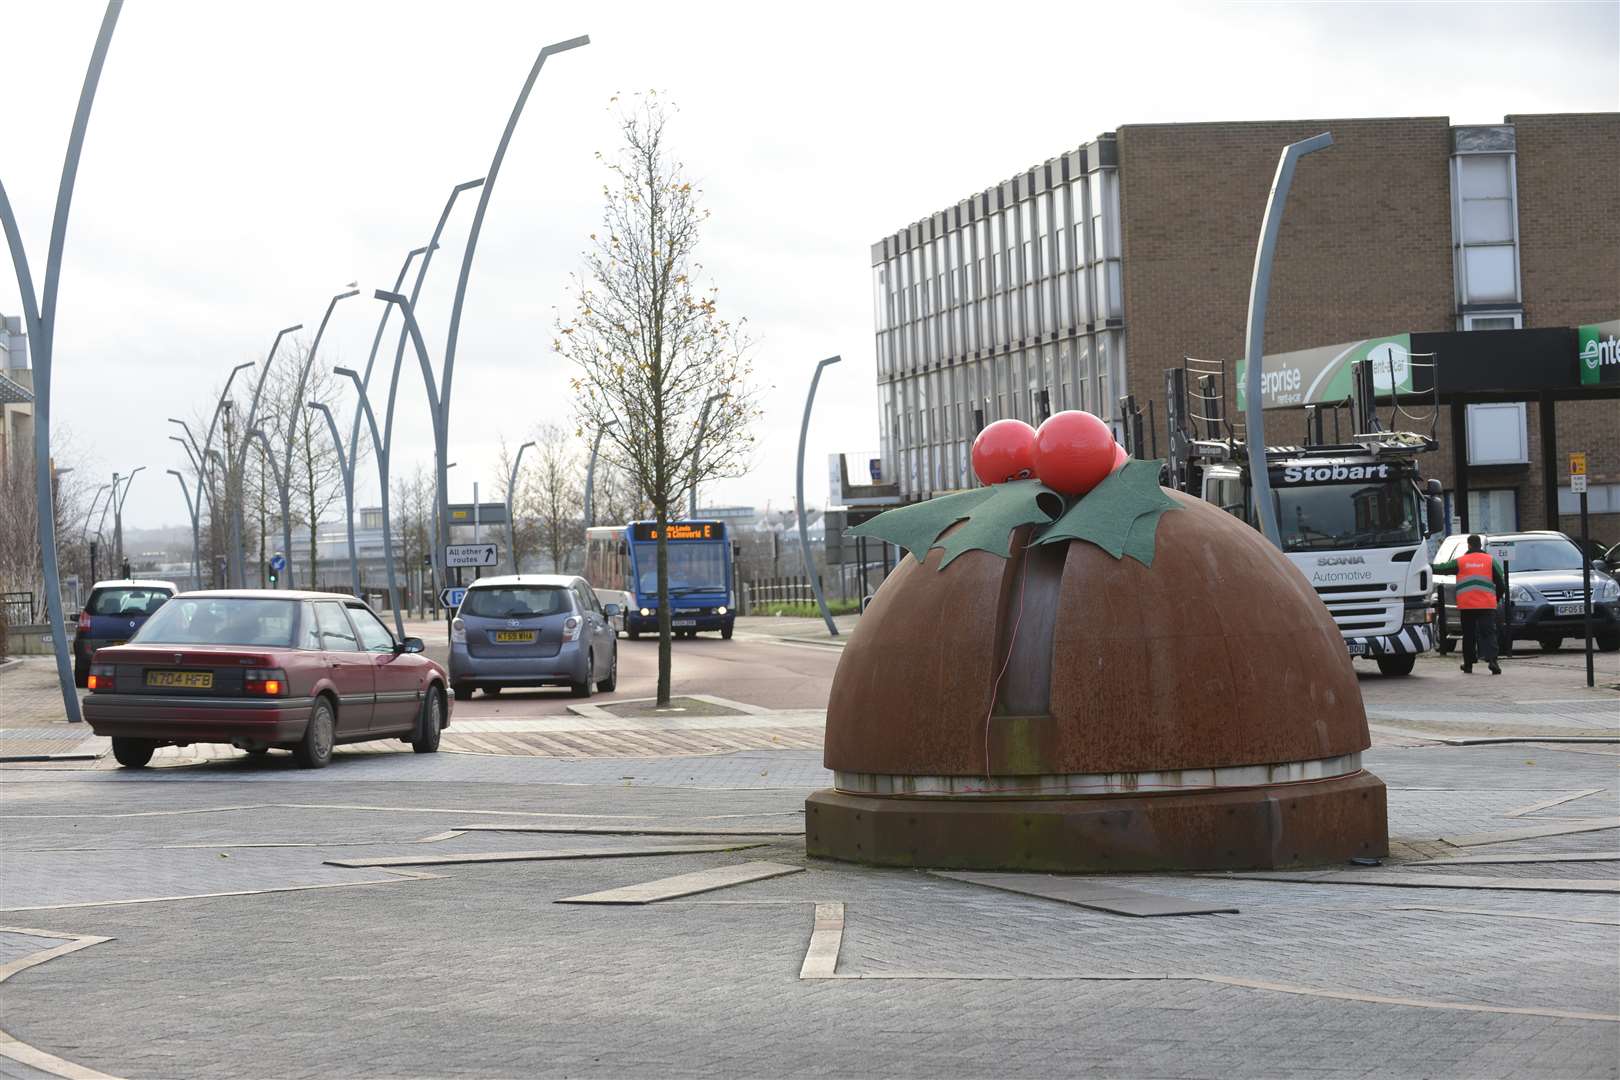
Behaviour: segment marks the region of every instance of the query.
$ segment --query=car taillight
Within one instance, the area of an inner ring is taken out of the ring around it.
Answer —
[[[86,684],[88,689],[92,691],[106,691],[114,689],[116,677],[116,669],[114,665],[106,664],[95,664],[91,667]]]
[[[563,625],[562,638],[565,642],[579,640],[582,624],[582,620],[577,616],[568,616]]]
[[[282,669],[246,669],[243,674],[243,688],[245,694],[257,696],[285,696],[287,689],[287,677]]]
[[[82,610],[77,621],[77,628],[79,633],[86,634],[91,630],[91,617],[88,610]]]
[[[466,633],[464,621],[458,617],[451,620],[450,629],[450,639],[452,643],[466,643]]]

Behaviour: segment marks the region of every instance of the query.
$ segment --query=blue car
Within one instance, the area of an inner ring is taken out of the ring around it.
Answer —
[[[97,648],[125,644],[146,619],[179,590],[173,582],[150,580],[107,580],[94,584],[79,618],[74,645],[74,674],[77,687],[86,687],[92,659]]]

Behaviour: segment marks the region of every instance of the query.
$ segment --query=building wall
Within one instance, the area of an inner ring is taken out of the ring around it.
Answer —
[[[1507,118],[1516,130],[1518,149],[1518,205],[1525,326],[1575,326],[1620,318],[1620,180],[1620,113],[1597,114],[1515,115]],[[1568,451],[1586,451],[1590,484],[1620,484],[1620,400],[1560,403],[1558,407],[1559,478],[1565,488]],[[1620,513],[1592,515],[1592,534],[1611,543],[1620,542]],[[1578,529],[1578,516],[1563,514],[1561,527],[1572,533]],[[1542,487],[1539,469],[1529,481],[1539,500]]]
[[[1274,259],[1264,350],[1273,353],[1413,330],[1446,330],[1454,327],[1450,243],[1449,119],[1431,117],[1369,120],[1313,120],[1267,123],[1128,125],[1118,130],[1129,391],[1145,411],[1151,398],[1163,443],[1164,371],[1190,356],[1228,364],[1229,385],[1244,349],[1249,288],[1265,204],[1283,145],[1327,130],[1334,134],[1335,146],[1302,159],[1296,171]],[[1297,441],[1302,419],[1272,415],[1289,436],[1268,441]],[[1228,416],[1235,407],[1235,388],[1228,385]]]

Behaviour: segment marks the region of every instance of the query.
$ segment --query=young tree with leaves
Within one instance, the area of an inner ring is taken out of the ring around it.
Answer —
[[[583,255],[585,264],[570,290],[575,314],[558,322],[554,350],[575,362],[576,414],[582,433],[604,432],[604,456],[625,472],[649,503],[658,526],[657,559],[659,638],[658,704],[668,703],[671,691],[671,623],[665,526],[693,484],[740,474],[746,468],[754,441],[749,429],[757,416],[748,341],[741,324],[720,317],[715,286],[698,284],[704,270],[696,258],[700,228],[709,216],[699,205],[700,193],[671,154],[666,140],[669,113],[650,92],[620,116],[623,149],[609,163],[602,223]],[[702,444],[697,443],[701,412],[712,398]]]

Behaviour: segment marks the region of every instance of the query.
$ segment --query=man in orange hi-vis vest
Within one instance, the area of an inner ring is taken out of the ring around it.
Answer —
[[[1476,534],[1468,536],[1466,553],[1451,561],[1436,563],[1432,569],[1436,575],[1448,574],[1455,575],[1456,603],[1462,624],[1463,672],[1470,673],[1476,660],[1485,660],[1492,675],[1500,674],[1496,622],[1499,599],[1506,593],[1506,581],[1498,561],[1483,549],[1481,537]]]

